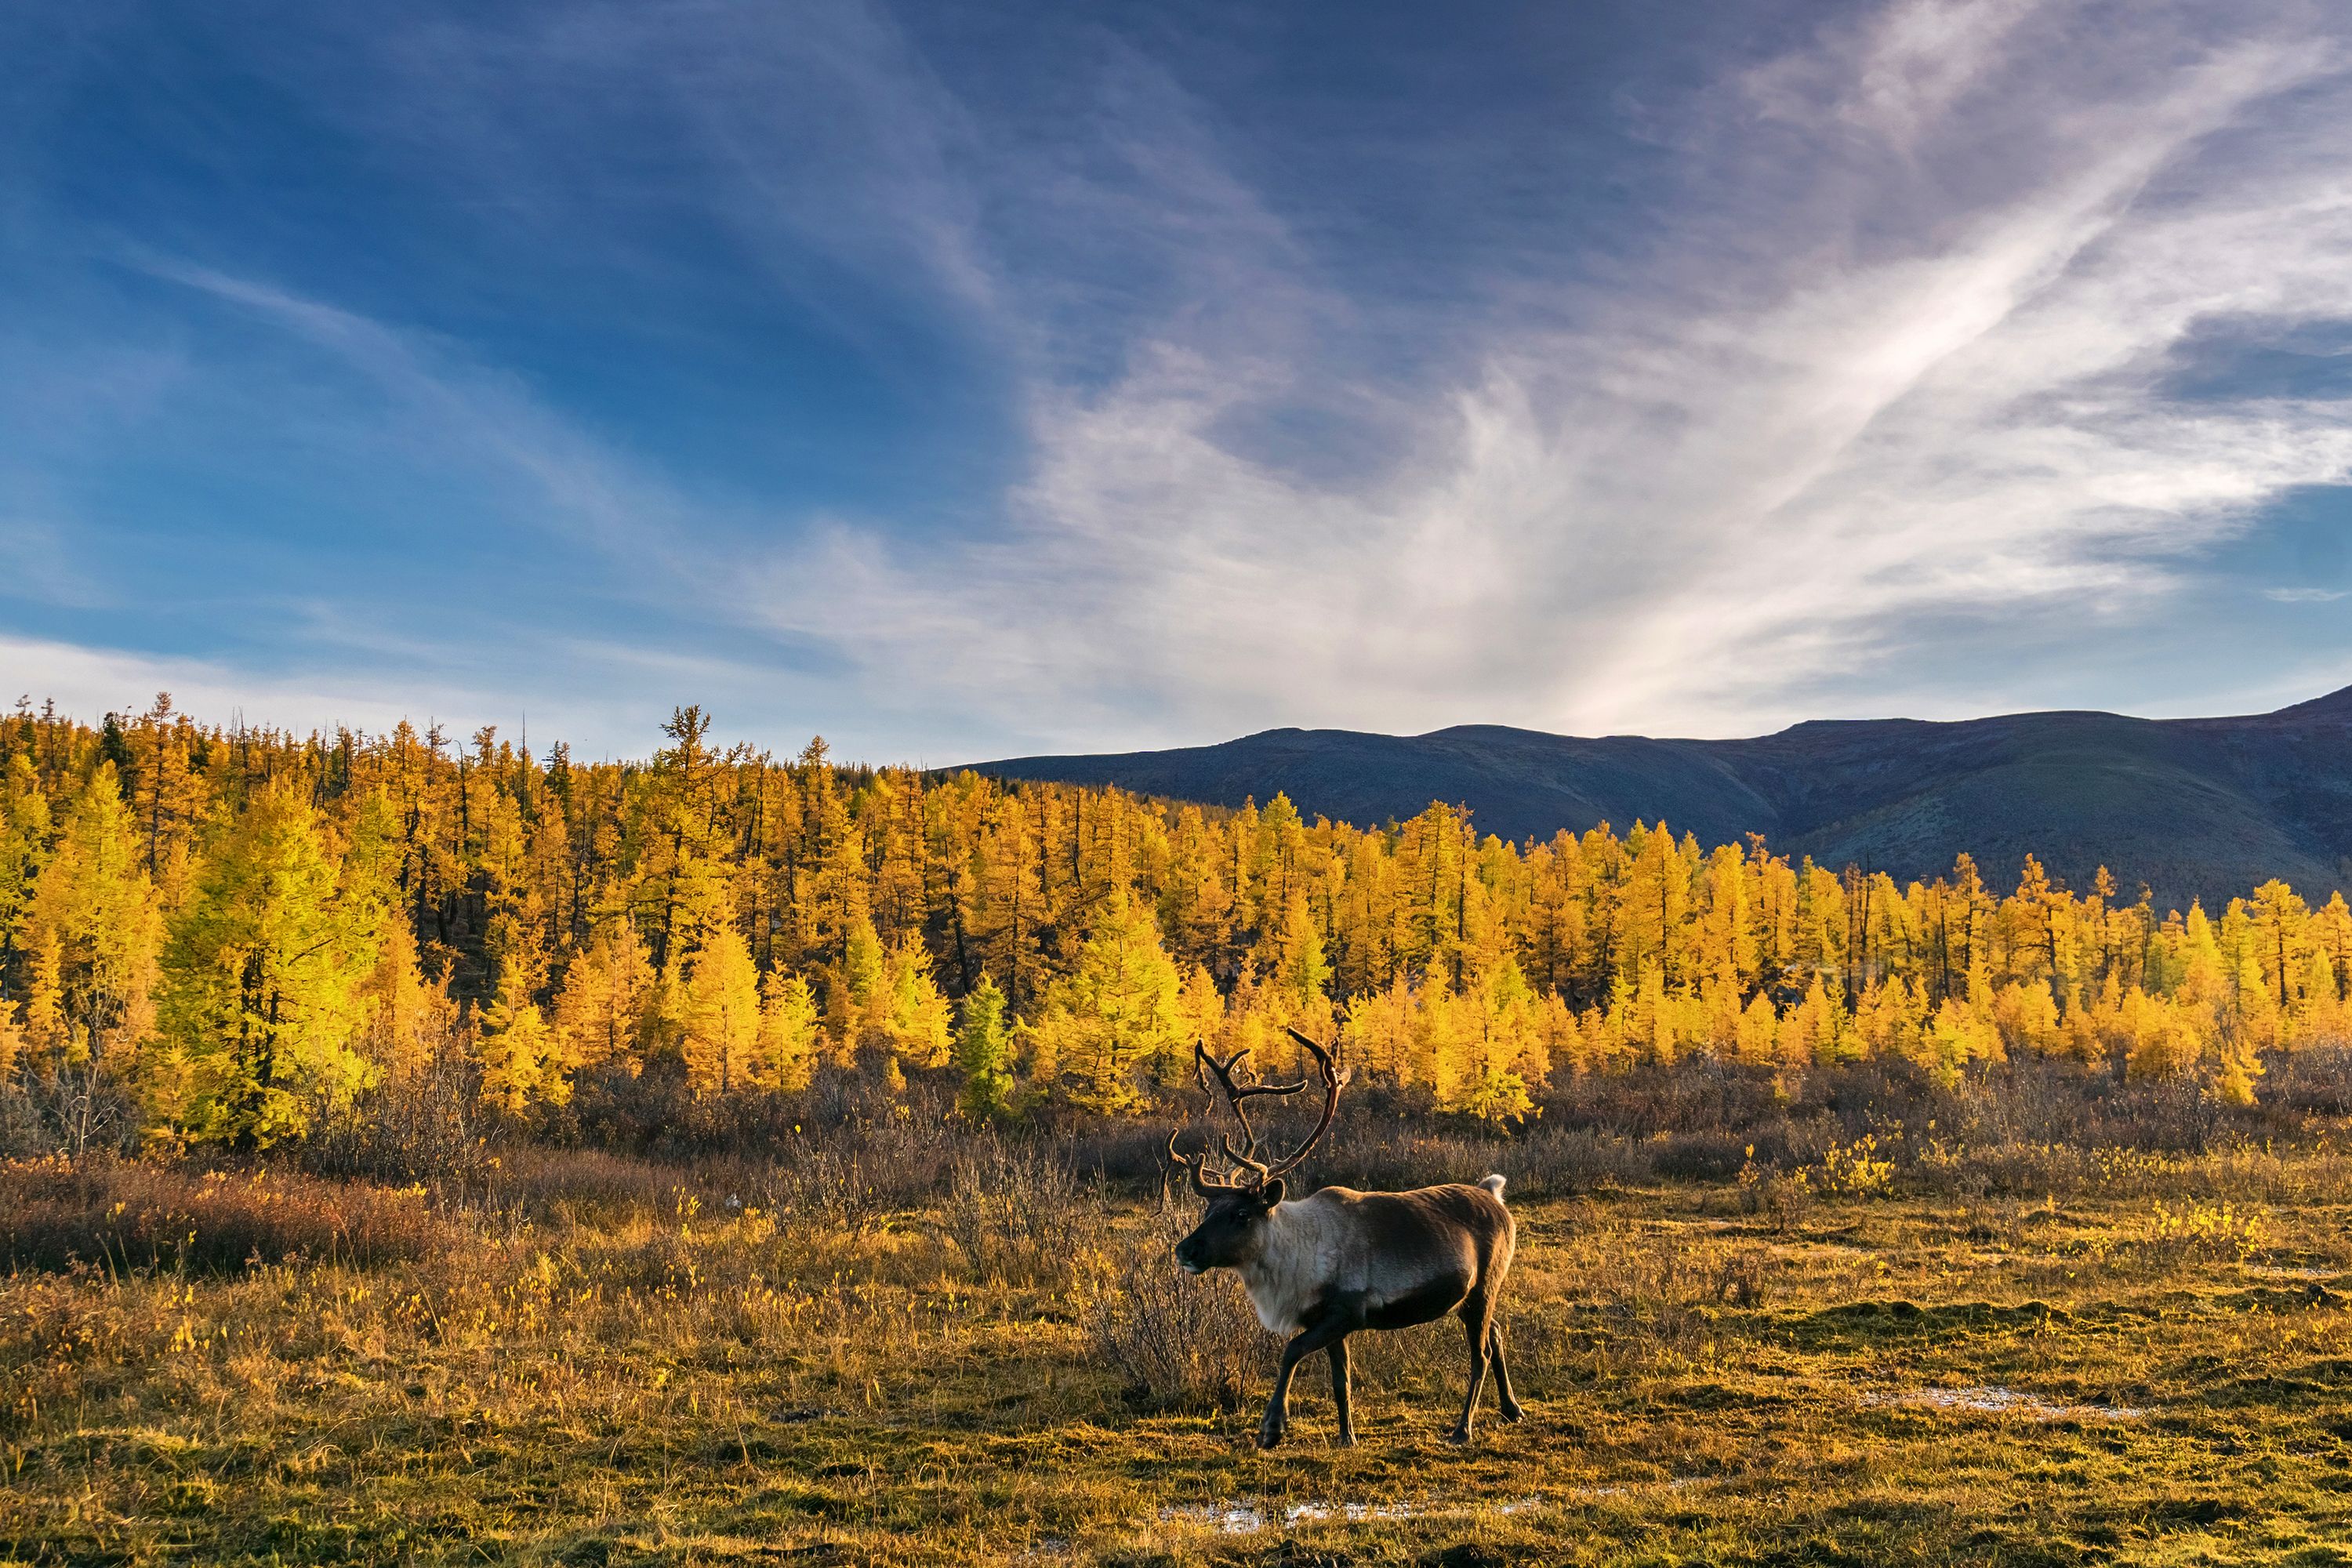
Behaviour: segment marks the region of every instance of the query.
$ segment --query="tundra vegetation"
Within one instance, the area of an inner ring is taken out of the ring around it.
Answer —
[[[2033,862],[2000,895],[1968,864],[1925,886],[1678,839],[1658,826],[1505,845],[1444,806],[1378,829],[1036,786],[715,752],[692,709],[646,765],[540,759],[498,740],[208,731],[158,704],[94,729],[24,709],[0,729],[0,1562],[1384,1563],[2339,1561],[2352,1527],[2352,1157],[2343,1021],[2352,915],[2269,883],[2215,914],[2053,885]],[[1281,1450],[1251,1442],[1277,1352],[1230,1279],[1181,1277],[1170,1255],[1197,1210],[1170,1190],[1162,1114],[1206,1110],[1188,1082],[1194,1042],[1290,1071],[1290,1026],[1328,1040],[1354,1076],[1346,1113],[1293,1182],[1384,1189],[1506,1175],[1518,1233],[1507,1307],[1512,1376],[1528,1415],[1454,1449],[1463,1339],[1452,1322],[1358,1341],[1359,1447],[1339,1449],[1319,1384],[1302,1382]]]
[[[1706,1066],[1631,1069],[1513,1137],[1368,1097],[1337,1125],[1316,1173],[1360,1186],[1410,1185],[1492,1165],[1510,1173],[1519,1237],[1507,1310],[1514,1375],[1528,1417],[1448,1445],[1462,1397],[1462,1337],[1452,1321],[1356,1340],[1358,1447],[1342,1449],[1320,1379],[1294,1389],[1288,1441],[1269,1454],[1254,1442],[1279,1342],[1260,1331],[1231,1277],[1184,1278],[1169,1257],[1197,1209],[1162,1197],[1159,1137],[1099,1118],[994,1131],[951,1115],[948,1086],[818,1085],[805,1131],[676,1159],[495,1142],[472,1168],[403,1184],[306,1173],[294,1162],[23,1159],[0,1169],[0,1560],[11,1563],[1297,1563],[2338,1562],[2352,1524],[2352,1158],[2344,1152],[2343,1060],[2320,1050],[2276,1065],[2262,1108],[2237,1111],[2169,1086],[2089,1098],[2077,1078],[2011,1066],[1945,1086],[1902,1062],[1822,1068],[1790,1100],[1763,1073]],[[2090,1128],[2097,1144],[2047,1140],[2057,1122]]]

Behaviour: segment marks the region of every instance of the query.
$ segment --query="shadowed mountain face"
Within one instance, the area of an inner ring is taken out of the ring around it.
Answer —
[[[2147,883],[2161,907],[2221,902],[2275,876],[2315,900],[2352,882],[2352,687],[2324,698],[2260,716],[2156,721],[2098,712],[2042,712],[1947,723],[1899,720],[1806,722],[1767,737],[1725,741],[1578,738],[1494,726],[1462,726],[1409,738],[1340,731],[1276,730],[1216,745],[1132,753],[1023,758],[974,765],[974,771],[1008,778],[1114,785],[1140,794],[1232,805],[1286,793],[1303,813],[1372,826],[1413,816],[1433,800],[1468,805],[1483,829],[1516,840],[1661,819],[1710,845],[1760,832],[1779,852],[1884,869],[1901,880],[1946,871],[1961,850],[1975,855],[1990,883],[2007,885],[2029,851],[2078,890],[2105,864],[2126,900]]]

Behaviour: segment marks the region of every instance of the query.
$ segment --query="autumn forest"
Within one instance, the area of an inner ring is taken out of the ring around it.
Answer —
[[[1231,812],[1096,790],[835,764],[820,739],[791,760],[710,744],[708,715],[679,709],[648,763],[579,763],[559,743],[537,757],[485,728],[463,744],[404,725],[383,737],[206,728],[163,699],[93,728],[25,705],[0,724],[0,1067],[24,1087],[81,1075],[130,1094],[148,1141],[275,1144],[429,1070],[461,1069],[484,1108],[524,1119],[600,1075],[680,1074],[695,1098],[791,1094],[830,1068],[902,1086],[909,1074],[952,1076],[966,1116],[1013,1117],[1044,1102],[1134,1113],[1186,1076],[1194,1040],[1283,1067],[1286,1024],[1332,1040],[1361,1074],[1424,1090],[1439,1110],[1498,1122],[1530,1114],[1559,1078],[1702,1054],[1796,1078],[1816,1064],[1895,1055],[1948,1079],[2021,1053],[2076,1059],[2131,1077],[2192,1078],[2223,1101],[2252,1102],[2267,1053],[2347,1032],[2352,916],[2339,894],[2316,910],[2275,880],[2220,909],[2158,910],[2115,875],[2070,890],[2041,869],[1958,864],[1926,884],[1780,858],[1763,841],[1708,846],[1645,822],[1514,846],[1441,802],[1404,824],[1304,822],[1285,797]]]

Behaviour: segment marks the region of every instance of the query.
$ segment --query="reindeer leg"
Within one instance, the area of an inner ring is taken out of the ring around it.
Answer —
[[[1488,1352],[1496,1383],[1500,1415],[1506,1422],[1516,1423],[1522,1419],[1524,1412],[1514,1394],[1505,1356],[1503,1324],[1498,1315],[1491,1324],[1488,1336]]]
[[[1491,1309],[1484,1292],[1475,1295],[1458,1310],[1467,1341],[1470,1361],[1468,1387],[1461,1418],[1448,1440],[1458,1445],[1465,1445],[1472,1440],[1474,1415],[1483,1388],[1487,1361],[1486,1348],[1491,1324]]]
[[[1338,1441],[1340,1447],[1350,1447],[1356,1446],[1357,1438],[1352,1426],[1350,1405],[1350,1376],[1346,1337],[1342,1336],[1333,1341],[1328,1349],[1338,1426]]]
[[[1264,1415],[1257,1441],[1261,1449],[1272,1449],[1283,1439],[1287,1425],[1286,1398],[1297,1365],[1307,1357],[1331,1346],[1360,1325],[1355,1316],[1327,1310],[1291,1340],[1285,1348],[1273,1391]]]

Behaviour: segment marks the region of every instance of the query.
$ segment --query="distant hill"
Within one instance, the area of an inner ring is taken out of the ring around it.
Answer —
[[[1761,832],[1779,851],[1837,866],[1864,863],[1904,879],[1944,871],[1961,849],[1975,855],[1990,881],[2007,886],[2029,850],[2078,889],[2105,864],[2127,899],[2147,883],[2161,907],[2221,901],[2273,875],[2316,900],[2352,883],[2352,686],[2326,697],[2257,716],[2155,721],[2090,710],[2028,713],[1948,723],[1900,720],[1805,722],[1766,737],[1722,741],[1569,737],[1498,726],[1460,726],[1410,738],[1343,731],[1273,730],[1220,744],[1155,752],[1011,759],[971,765],[997,777],[1114,785],[1139,794],[1230,805],[1286,793],[1302,812],[1370,826],[1414,816],[1434,799],[1470,806],[1480,827],[1515,840],[1660,818],[1711,845]]]

